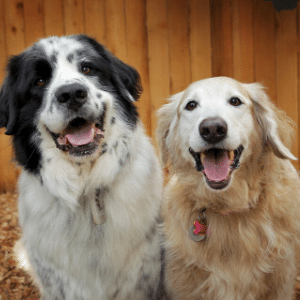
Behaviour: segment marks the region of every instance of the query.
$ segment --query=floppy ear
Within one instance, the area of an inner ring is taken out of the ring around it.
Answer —
[[[184,91],[170,97],[169,101],[171,101],[169,103],[164,105],[157,111],[158,121],[157,129],[156,134],[157,143],[159,151],[160,158],[163,165],[164,166],[166,166],[168,162],[169,156],[166,140],[169,134],[170,128],[170,126],[174,118],[176,117],[177,113],[177,109],[180,101],[184,93]]]
[[[79,34],[81,35],[77,35],[77,40],[85,42],[92,46],[105,60],[109,62],[110,74],[111,79],[113,83],[121,95],[129,102],[133,102],[139,99],[142,89],[140,82],[140,77],[137,71],[132,67],[126,64],[116,57],[102,45],[94,39],[83,34]]]
[[[139,99],[142,89],[140,81],[140,77],[137,71],[132,67],[126,64],[110,53],[109,58],[111,64],[112,70],[112,79],[114,84],[123,97],[130,102],[133,102]]]
[[[262,85],[258,83],[253,83],[251,84],[244,84],[244,86],[248,92],[253,102],[254,106],[255,115],[262,129],[264,139],[265,143],[270,145],[272,150],[276,156],[280,158],[285,159],[297,160],[297,158],[291,153],[289,149],[292,143],[293,130],[292,121],[284,112],[275,107],[275,105],[271,102],[266,94]]]
[[[8,74],[5,79],[2,85],[0,92],[0,128],[6,127],[5,135],[13,135],[15,132],[15,126],[17,122],[18,111],[16,95],[16,90],[13,86],[14,79],[17,75],[17,63],[18,57],[16,56],[11,59],[8,66]]]

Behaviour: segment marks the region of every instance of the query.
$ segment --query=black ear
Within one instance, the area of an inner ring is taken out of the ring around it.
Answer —
[[[16,56],[11,58],[9,62],[7,67],[8,73],[2,85],[0,92],[0,128],[6,127],[6,131],[5,134],[12,135],[16,133],[16,125],[17,121],[18,113],[16,90],[14,86],[16,79],[18,71],[18,57]]]
[[[108,55],[111,64],[112,70],[112,79],[114,84],[124,98],[131,102],[133,102],[139,99],[142,89],[140,82],[140,77],[137,71],[132,67],[126,64],[110,53]]]
[[[110,79],[116,88],[123,98],[130,102],[133,102],[139,99],[142,90],[139,73],[132,67],[126,64],[116,57],[102,45],[92,38],[85,35],[77,35],[77,39],[90,45],[98,52],[100,56],[104,58],[109,64],[108,68],[109,68]]]

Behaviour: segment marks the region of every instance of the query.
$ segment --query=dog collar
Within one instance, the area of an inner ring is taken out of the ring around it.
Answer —
[[[198,218],[194,221],[193,225],[190,227],[189,231],[189,235],[192,240],[196,242],[202,241],[206,238],[206,234],[208,229],[207,223],[206,214],[205,215],[206,208],[204,208],[199,211],[199,213]]]

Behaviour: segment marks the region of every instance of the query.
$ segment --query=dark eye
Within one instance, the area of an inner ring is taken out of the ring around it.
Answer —
[[[91,73],[92,68],[88,66],[82,66],[82,73],[87,74]]]
[[[235,106],[241,106],[239,105],[243,104],[241,100],[237,97],[232,97],[229,101],[230,105]]]
[[[195,109],[198,105],[199,104],[195,101],[192,101],[188,102],[185,108],[186,110],[190,110],[191,111]]]
[[[45,84],[45,80],[42,78],[38,78],[35,83],[35,84],[39,86],[43,86]]]

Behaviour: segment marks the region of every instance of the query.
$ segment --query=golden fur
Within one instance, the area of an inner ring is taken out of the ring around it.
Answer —
[[[165,166],[169,164],[171,179],[166,188],[163,205],[164,231],[166,238],[166,285],[173,299],[204,300],[293,300],[295,278],[297,273],[296,263],[296,254],[300,236],[300,184],[296,171],[289,160],[294,158],[288,149],[291,145],[293,128],[287,116],[270,102],[261,84],[242,84],[232,79],[222,77],[204,80],[193,84],[185,91],[174,96],[158,111],[159,121],[157,136],[162,161]],[[186,154],[188,143],[189,131],[182,135],[180,128],[183,114],[182,104],[193,90],[194,96],[198,88],[201,102],[201,91],[213,88],[214,84],[219,90],[218,98],[222,96],[222,89],[240,93],[247,104],[247,111],[252,123],[247,125],[252,128],[248,136],[249,143],[243,152],[240,168],[234,172],[229,186],[223,190],[217,191],[208,187],[204,179],[204,175],[196,170],[193,160]],[[189,229],[198,215],[199,210],[205,206],[209,230],[206,239],[200,242],[194,242],[188,235]]]

